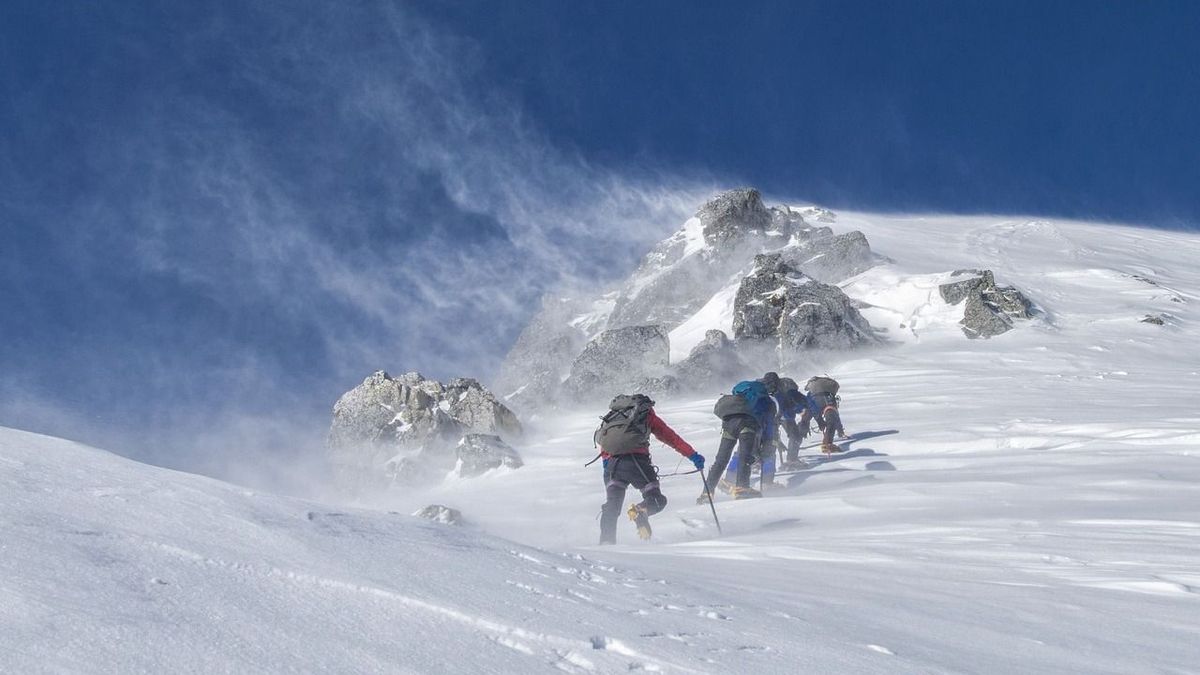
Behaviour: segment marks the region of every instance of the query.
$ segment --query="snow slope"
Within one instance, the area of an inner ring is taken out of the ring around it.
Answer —
[[[598,464],[586,469],[597,411],[583,411],[534,432],[522,448],[527,466],[387,496],[351,509],[256,493],[208,479],[150,467],[64,441],[0,429],[0,670],[15,672],[312,671],[365,672],[830,672],[834,673],[1197,672],[1200,647],[1200,360],[1195,356],[1200,240],[1196,235],[1095,224],[978,217],[890,217],[839,213],[838,229],[861,229],[892,262],[842,283],[896,344],[874,351],[822,357],[813,365],[842,381],[846,427],[859,434],[844,453],[782,478],[788,485],[765,500],[716,503],[725,534],[718,538],[708,510],[693,504],[700,485],[695,475],[663,478],[668,509],[654,519],[655,541],[639,542],[624,522],[618,547],[596,547],[598,507],[603,498]],[[1045,314],[992,340],[967,341],[955,325],[962,312],[940,303],[936,275],[959,267],[985,267],[1029,294]],[[661,415],[710,458],[718,439],[710,399],[659,401]],[[472,527],[430,525],[402,515],[430,502],[462,508]],[[658,445],[654,456],[663,473],[676,471],[679,457]],[[1147,313],[1167,314],[1167,326],[1138,322]]]

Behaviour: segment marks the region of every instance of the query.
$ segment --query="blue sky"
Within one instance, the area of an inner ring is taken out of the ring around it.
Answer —
[[[149,3],[7,2],[0,11],[0,424],[70,436],[164,463],[222,473],[236,458],[295,454],[318,443],[332,400],[374,369],[488,377],[543,291],[561,284],[592,284],[625,274],[648,245],[675,227],[714,189],[752,184],[772,196],[858,209],[1025,213],[1139,222],[1152,227],[1190,227],[1200,220],[1200,128],[1193,120],[1200,103],[1200,9],[1193,3],[428,2]]]

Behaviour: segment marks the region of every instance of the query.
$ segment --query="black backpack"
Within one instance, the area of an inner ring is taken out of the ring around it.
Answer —
[[[601,423],[594,435],[594,443],[610,455],[619,455],[628,454],[637,449],[648,447],[650,434],[649,423],[649,413],[655,402],[642,394],[629,395],[621,394],[612,399],[609,412],[601,418]]]

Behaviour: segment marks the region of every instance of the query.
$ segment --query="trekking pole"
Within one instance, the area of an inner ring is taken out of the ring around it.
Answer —
[[[720,537],[723,533],[716,513],[710,488],[702,472],[701,474],[701,478],[704,485],[705,492],[708,498],[710,508]]]

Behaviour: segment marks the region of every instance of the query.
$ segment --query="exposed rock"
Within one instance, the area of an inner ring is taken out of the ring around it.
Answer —
[[[457,460],[454,473],[463,477],[472,477],[500,467],[519,468],[524,464],[518,452],[496,435],[482,434],[465,434],[455,448]]]
[[[1160,326],[1164,326],[1166,322],[1164,315],[1161,314],[1157,315],[1146,315],[1138,321]]]
[[[702,225],[705,240],[714,244],[720,244],[733,240],[739,239],[748,232],[765,232],[772,224],[772,214],[765,206],[758,190],[751,188],[743,188],[724,192],[706,203],[696,214]]]
[[[803,217],[810,221],[833,224],[837,217],[836,213],[824,208],[813,206],[798,209]]]
[[[676,386],[671,379],[658,379],[666,374],[669,361],[669,343],[667,331],[659,325],[622,327],[605,331],[588,343],[572,365],[569,378],[563,383],[565,393],[574,401],[609,400],[615,393],[640,391],[649,394],[645,387]]]
[[[1012,329],[1014,319],[1027,319],[1032,317],[1035,311],[1031,302],[1015,287],[997,287],[991,270],[954,270],[951,277],[966,277],[962,280],[939,285],[941,297],[949,304],[959,304],[965,300],[964,317],[960,323],[964,332],[969,338],[992,337]]]
[[[525,411],[536,407],[540,402],[554,399],[562,380],[568,373],[572,362],[587,342],[586,333],[575,322],[585,309],[584,304],[568,298],[545,296],[539,311],[521,333],[503,361],[495,383],[496,388],[504,397],[505,403],[517,410]]]
[[[388,482],[402,483],[444,473],[454,467],[456,459],[455,447],[466,433],[496,434],[514,437],[521,435],[521,426],[515,415],[475,380],[462,378],[443,384],[414,372],[394,378],[379,370],[341,397],[335,405],[327,445],[338,485],[352,491]]]
[[[785,209],[767,209],[757,189],[739,189],[722,193],[703,205],[681,230],[659,244],[644,258],[640,266],[620,290],[608,323],[608,328],[654,324],[673,329],[699,310],[730,276],[748,264],[755,253],[784,246],[795,236],[806,236],[809,228],[798,214]]]
[[[739,355],[735,344],[722,330],[708,330],[704,340],[694,347],[688,357],[674,366],[675,375],[683,386],[695,389],[706,387],[716,383],[723,383],[740,377],[750,369]]]
[[[787,260],[809,277],[827,283],[835,283],[861,273],[887,260],[872,251],[865,235],[858,231],[852,231],[845,234],[815,237],[795,250],[788,253]]]
[[[754,271],[743,279],[735,299],[733,329],[736,340],[776,341],[779,347],[787,349],[830,348],[846,348],[877,342],[874,331],[854,306],[852,301],[838,288],[807,277],[785,262],[779,254],[756,256]]]
[[[433,521],[439,523],[453,525],[460,525],[463,521],[462,513],[456,509],[441,505],[434,504],[427,506],[412,513],[411,515],[417,517]]]

